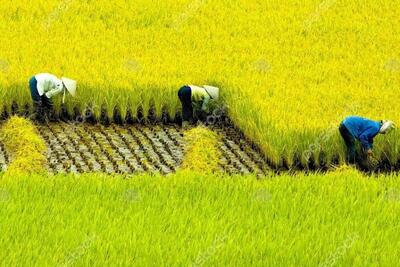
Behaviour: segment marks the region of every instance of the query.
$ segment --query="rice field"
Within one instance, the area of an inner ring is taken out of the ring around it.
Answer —
[[[220,176],[180,172],[166,178],[162,176],[143,175],[128,179],[118,176],[111,177],[103,175],[67,175],[0,178],[0,263],[6,266],[224,266],[396,266],[399,258],[399,243],[400,187],[398,176],[367,177],[353,170],[346,170],[324,175],[309,175],[283,176],[258,180],[253,176]]]
[[[380,2],[375,1],[311,0],[297,1],[227,0],[216,1],[194,0],[81,1],[65,0],[17,0],[1,3],[0,11],[0,266],[334,266],[398,266],[399,253],[400,186],[399,181],[400,155],[399,130],[377,137],[374,143],[374,156],[378,167],[367,174],[344,164],[345,148],[337,127],[347,115],[358,115],[377,120],[390,119],[400,124],[400,107],[395,103],[400,96],[400,0]],[[33,108],[27,81],[41,71],[78,80],[78,89],[76,98],[67,97],[64,105],[57,96],[52,114],[56,122],[39,123],[31,120]],[[180,127],[182,109],[177,94],[179,87],[190,84],[210,84],[221,88],[220,100],[212,103],[213,111],[200,126]]]
[[[15,100],[20,108],[30,103],[27,80],[36,73],[46,71],[75,78],[79,83],[79,97],[67,100],[67,109],[72,113],[75,107],[82,112],[88,105],[98,118],[103,107],[110,119],[116,106],[123,117],[141,107],[146,117],[152,106],[159,118],[164,108],[173,119],[180,109],[176,94],[179,87],[185,84],[214,84],[222,87],[222,100],[227,107],[230,118],[246,135],[260,146],[267,157],[276,165],[295,165],[298,158],[304,166],[311,160],[318,164],[321,155],[330,160],[337,158],[342,161],[344,151],[336,127],[345,116],[355,114],[376,119],[388,118],[398,122],[400,113],[395,101],[399,97],[400,65],[398,1],[381,2],[371,1],[308,0],[300,3],[291,1],[275,2],[254,0],[209,2],[200,0],[158,1],[118,1],[111,3],[103,0],[92,2],[41,0],[33,4],[25,0],[2,3],[0,11],[2,41],[0,45],[0,79],[1,105],[8,110]],[[376,153],[377,157],[395,164],[399,156],[398,132],[377,140]]]

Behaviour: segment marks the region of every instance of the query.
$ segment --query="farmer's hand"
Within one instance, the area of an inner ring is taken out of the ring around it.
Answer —
[[[376,168],[377,168],[379,164],[378,160],[374,157],[373,152],[370,148],[368,151],[367,149],[367,165],[369,170],[372,171],[376,170]]]

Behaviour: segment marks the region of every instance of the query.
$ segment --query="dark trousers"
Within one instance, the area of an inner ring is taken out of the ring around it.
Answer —
[[[35,77],[32,77],[29,82],[30,91],[33,102],[35,117],[36,115],[36,119],[41,120],[45,119],[45,117],[50,115],[50,114],[53,110],[53,104],[51,100],[44,93],[41,97],[37,89],[37,81]]]
[[[356,140],[355,138],[346,127],[342,122],[339,127],[339,130],[342,137],[346,145],[347,149],[347,153],[346,160],[347,162],[352,164],[356,162]]]
[[[30,91],[32,99],[35,102],[41,102],[41,97],[38,92],[37,87],[37,81],[35,77],[32,77],[29,82]]]
[[[44,94],[41,97],[39,94],[37,88],[37,81],[35,77],[32,77],[29,82],[31,96],[34,103],[35,105],[36,103],[47,109],[51,109],[53,107],[53,103],[51,99],[49,98]]]
[[[178,96],[182,105],[182,117],[183,121],[193,122],[193,109],[191,97],[191,88],[188,86],[184,86],[178,90]]]

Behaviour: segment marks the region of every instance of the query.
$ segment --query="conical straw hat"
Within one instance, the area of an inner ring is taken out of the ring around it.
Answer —
[[[68,91],[72,96],[74,96],[76,95],[76,91],[77,83],[76,81],[65,77],[63,77],[60,79],[64,82],[63,83]]]
[[[395,126],[393,122],[388,120],[387,120],[383,121],[383,122],[379,132],[382,134],[383,134],[390,132],[393,128],[394,130]]]

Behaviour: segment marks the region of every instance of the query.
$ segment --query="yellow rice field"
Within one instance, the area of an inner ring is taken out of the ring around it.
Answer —
[[[106,103],[111,113],[113,106],[119,106],[124,116],[128,108],[135,109],[140,103],[146,110],[152,100],[159,115],[165,104],[172,116],[180,108],[176,92],[181,85],[209,83],[219,85],[230,116],[249,138],[255,140],[274,163],[279,164],[284,159],[291,165],[296,155],[306,162],[308,156],[318,157],[322,151],[328,159],[338,154],[342,157],[344,150],[336,127],[346,115],[357,114],[375,119],[388,118],[400,123],[400,108],[397,104],[400,94],[400,1],[348,1],[336,0],[314,1],[310,0],[300,1],[225,0],[219,1],[194,0],[140,1],[106,1],[40,0],[36,1],[19,0],[2,3],[0,7],[0,76],[1,104],[9,106],[13,99],[21,103],[29,103],[28,79],[37,72],[48,72],[77,79],[79,83],[79,95],[75,100],[68,99],[69,108],[77,104],[82,108],[91,103],[96,107]],[[377,137],[376,154],[382,158],[389,158],[393,164],[399,157],[398,133],[394,132],[384,138]]]

